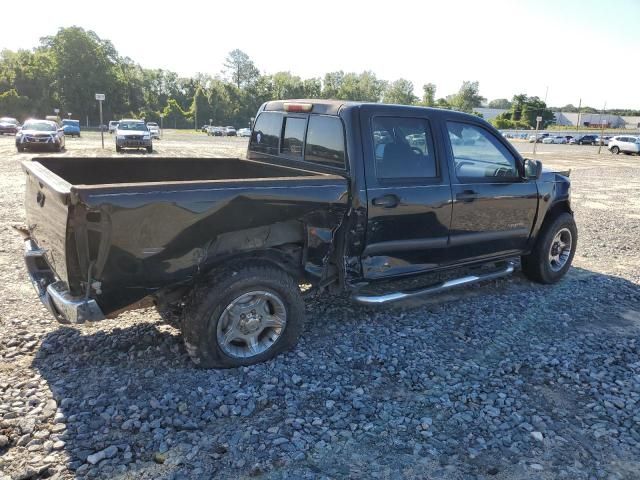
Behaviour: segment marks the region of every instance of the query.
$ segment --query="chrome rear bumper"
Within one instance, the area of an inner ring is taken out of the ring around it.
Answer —
[[[97,303],[94,299],[72,296],[65,282],[56,279],[55,274],[49,266],[44,256],[44,250],[40,249],[32,239],[26,239],[24,256],[27,269],[32,283],[41,301],[59,322],[67,324],[76,324],[88,321],[95,321],[105,319],[104,315]]]

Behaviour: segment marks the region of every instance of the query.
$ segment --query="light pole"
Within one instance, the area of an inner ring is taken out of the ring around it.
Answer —
[[[161,113],[160,116],[161,122],[160,129],[160,133],[161,139],[163,136],[163,122],[164,114]]]

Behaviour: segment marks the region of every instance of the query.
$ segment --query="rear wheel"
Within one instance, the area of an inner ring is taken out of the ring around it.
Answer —
[[[619,154],[620,152],[620,151],[619,147],[615,146],[614,146],[611,148],[611,152],[614,154]]]
[[[540,283],[549,284],[558,282],[566,273],[570,267],[575,253],[577,242],[577,230],[573,216],[568,213],[562,213],[542,228],[532,252],[521,259],[523,273],[530,279]]]
[[[148,153],[152,153],[153,149],[152,146],[150,146],[146,147],[147,154]]]
[[[21,153],[25,151],[25,148],[21,145],[17,145],[16,147],[18,152]]]
[[[116,145],[116,152],[120,153],[122,150],[122,148],[121,147]]]
[[[304,304],[297,284],[291,276],[276,267],[265,266],[223,270],[219,272],[205,285],[196,288],[187,302],[183,313],[182,330],[187,351],[196,365],[205,368],[230,368],[263,362],[296,345],[304,323]]]

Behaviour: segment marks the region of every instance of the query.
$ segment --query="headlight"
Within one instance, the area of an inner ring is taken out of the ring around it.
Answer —
[[[125,140],[125,136],[121,135],[117,135],[117,140]]]

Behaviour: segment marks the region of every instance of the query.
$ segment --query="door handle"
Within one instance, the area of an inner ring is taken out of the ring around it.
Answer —
[[[372,201],[373,205],[382,207],[387,208],[394,208],[399,204],[400,200],[396,195],[392,194],[388,194],[380,197],[374,198]]]
[[[479,196],[475,191],[471,190],[464,190],[463,192],[456,195],[456,199],[461,201],[465,203],[469,203],[474,201]]]

